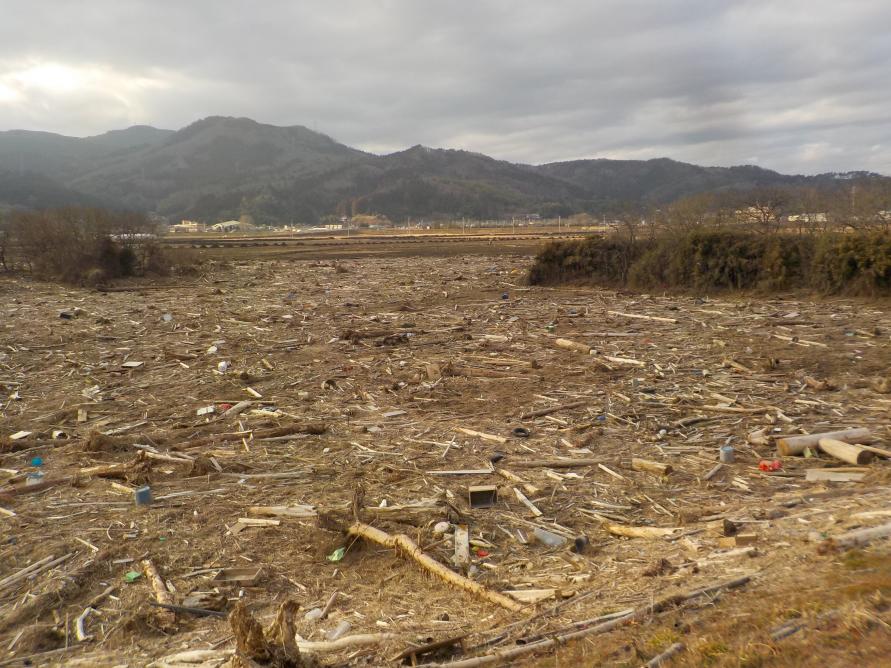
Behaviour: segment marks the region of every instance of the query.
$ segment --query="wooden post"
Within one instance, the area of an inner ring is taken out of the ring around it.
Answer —
[[[869,429],[863,428],[856,428],[830,432],[797,436],[785,437],[777,440],[777,450],[781,456],[801,455],[806,448],[816,448],[819,444],[820,439],[826,438],[838,440],[848,443],[871,442],[872,440]]]
[[[870,463],[876,457],[873,453],[857,445],[847,443],[843,441],[830,438],[823,438],[819,440],[819,446],[820,450],[840,460],[853,465],[861,465]]]

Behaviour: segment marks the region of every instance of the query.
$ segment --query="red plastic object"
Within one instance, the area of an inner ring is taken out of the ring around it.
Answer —
[[[768,460],[762,460],[759,464],[759,469],[762,471],[777,471],[782,468],[782,464],[780,460],[766,461]]]

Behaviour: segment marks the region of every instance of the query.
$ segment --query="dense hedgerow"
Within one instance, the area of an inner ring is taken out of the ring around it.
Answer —
[[[815,289],[825,293],[891,294],[891,234],[886,232],[830,233],[803,236],[778,234],[768,235],[745,231],[712,229],[665,235],[654,239],[627,241],[611,238],[591,238],[579,241],[551,243],[537,256],[529,274],[530,283],[542,285],[569,282],[584,282],[610,286],[643,289],[681,289],[698,291]]]

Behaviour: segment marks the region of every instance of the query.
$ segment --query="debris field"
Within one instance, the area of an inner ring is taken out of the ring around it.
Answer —
[[[634,295],[582,287],[540,288],[523,285],[528,257],[490,257],[226,262],[199,278],[94,292],[8,277],[0,285],[0,665],[165,666],[280,665],[336,665],[514,665],[553,653],[556,639],[591,638],[650,623],[665,610],[700,602],[737,608],[765,582],[783,580],[839,548],[880,549],[891,518],[887,441],[891,435],[891,309],[862,300]],[[265,638],[293,638],[253,650],[243,634],[274,622]],[[681,652],[682,642],[652,650]]]

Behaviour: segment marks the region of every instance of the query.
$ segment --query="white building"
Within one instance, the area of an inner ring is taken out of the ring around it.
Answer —
[[[180,223],[170,226],[170,231],[174,233],[195,233],[204,232],[207,227],[203,224],[195,221],[183,220]]]
[[[242,223],[237,220],[230,220],[221,222],[211,225],[210,230],[217,232],[231,233],[242,229]]]

